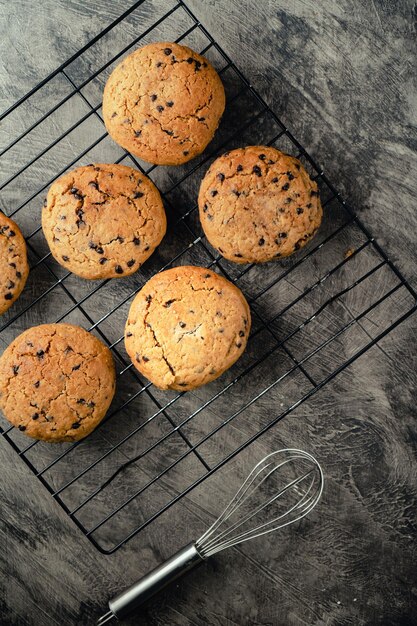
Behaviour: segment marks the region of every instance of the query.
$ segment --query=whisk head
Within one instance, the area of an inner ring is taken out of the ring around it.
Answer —
[[[229,547],[282,528],[303,518],[314,508],[321,496],[324,481],[322,469],[316,459],[307,452],[296,449],[282,449],[268,455],[256,465],[216,522],[197,540],[196,547],[202,557],[206,558]]]

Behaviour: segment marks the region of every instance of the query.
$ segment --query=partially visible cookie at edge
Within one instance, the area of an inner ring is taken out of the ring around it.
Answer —
[[[244,352],[250,331],[251,321],[249,306],[241,291],[229,281],[208,269],[192,266],[180,266],[157,274],[150,279],[136,296],[131,305],[125,330],[125,343],[126,349],[135,367],[158,387],[162,389],[190,390],[214,380],[229,368]]]
[[[93,164],[72,170],[54,182],[48,191],[46,203],[42,212],[42,228],[52,253],[56,260],[67,269],[83,278],[90,279],[119,278],[136,272],[158,246],[166,232],[166,217],[161,197],[157,189],[150,179],[135,169],[123,165],[107,164]]]
[[[0,407],[9,422],[30,437],[51,442],[75,441],[85,437],[99,424],[109,407],[115,391],[115,369],[110,350],[96,337],[81,327],[67,324],[47,324],[30,328],[18,336],[6,349],[0,358]]]
[[[23,236],[16,223],[0,211],[0,315],[7,311],[20,295],[25,285],[29,272],[26,244]]]
[[[299,160],[269,146],[250,146],[233,150],[216,159],[207,172],[200,186],[198,205],[201,224],[209,242],[227,259],[237,263],[261,263],[288,256],[305,246],[312,238],[320,226],[323,214],[316,182],[312,180]]]
[[[224,87],[219,76],[207,59],[185,46],[168,42],[159,42],[144,46],[134,51],[114,69],[105,86],[103,98],[103,117],[110,136],[119,144],[133,154],[151,163],[163,165],[178,165],[186,162],[201,153],[212,139],[217,128],[225,107]]]

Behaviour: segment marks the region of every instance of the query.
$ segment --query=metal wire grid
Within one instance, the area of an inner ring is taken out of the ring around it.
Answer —
[[[0,200],[25,231],[30,256],[32,281],[0,328],[0,338],[5,344],[36,319],[80,323],[96,333],[111,349],[119,369],[117,398],[106,419],[90,437],[78,443],[52,446],[29,440],[5,422],[1,433],[95,546],[102,552],[111,554],[312,395],[416,310],[416,294],[312,159],[182,1],[163,2],[143,0],[135,4],[71,58],[0,116],[2,125],[22,110],[16,125],[23,124],[21,133],[0,150],[2,169],[11,172],[0,185]],[[214,383],[193,393],[160,392],[134,370],[122,346],[122,328],[131,299],[151,275],[176,263],[193,263],[213,267],[244,290],[251,305],[254,323],[247,352],[231,370]],[[201,157],[178,169],[149,166],[112,144],[103,128],[100,112],[102,85],[117,60],[141,43],[163,39],[187,43],[210,58],[224,80],[228,97],[227,113],[215,140]],[[213,158],[229,148],[250,143],[268,143],[298,156],[319,184],[326,216],[321,233],[299,255],[278,264],[237,266],[225,261],[212,249],[202,234],[196,215],[195,199],[199,181]],[[121,281],[82,282],[54,262],[41,236],[39,223],[40,199],[54,179],[89,156],[89,160],[131,163],[158,183],[168,211],[170,225],[168,237],[139,274]],[[66,117],[66,127],[39,150],[39,136],[55,132],[56,121]],[[53,171],[40,188],[35,182],[46,162]],[[79,132],[88,145],[75,153],[73,134]],[[59,166],[55,148],[65,155],[78,155]],[[42,105],[58,90],[57,101],[43,112]],[[121,36],[116,28],[123,27],[122,45],[116,55],[112,54]],[[250,412],[254,404],[265,408],[264,416]],[[85,124],[94,125],[96,136],[92,142]],[[26,161],[26,142],[36,153]],[[24,176],[34,170],[25,189]],[[137,34],[126,42],[130,30]],[[105,61],[92,69],[103,56]]]

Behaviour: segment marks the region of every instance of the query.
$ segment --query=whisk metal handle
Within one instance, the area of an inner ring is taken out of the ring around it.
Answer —
[[[122,618],[135,609],[167,585],[198,564],[205,560],[199,553],[194,542],[192,542],[180,550],[166,561],[153,570],[116,597],[109,601],[109,607],[114,616],[118,618]]]

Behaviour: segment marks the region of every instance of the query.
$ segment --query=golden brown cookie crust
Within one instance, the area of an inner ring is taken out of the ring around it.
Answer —
[[[0,210],[0,315],[7,311],[20,295],[25,285],[29,272],[27,257],[26,243],[22,234],[16,223],[5,215]]]
[[[214,380],[230,367],[242,354],[246,346],[251,324],[250,309],[241,291],[226,279],[205,268],[190,266],[181,266],[159,273],[148,281],[132,302],[125,330],[125,345],[135,367],[158,387],[162,389],[190,390]]]
[[[115,372],[113,360],[109,349],[93,335],[80,327],[66,324],[47,324],[30,328],[17,337],[7,348],[0,358],[0,407],[8,420],[28,436],[50,442],[74,441],[84,438],[99,424],[109,407],[115,391]]]
[[[322,221],[322,210],[316,182],[312,180],[300,162],[295,158],[268,146],[251,146],[234,150],[219,157],[211,166],[201,184],[198,203],[201,223],[209,242],[226,258],[237,263],[260,263],[287,256],[300,249],[314,236]]]
[[[136,50],[114,69],[105,86],[103,98],[103,115],[107,130],[115,141],[133,154],[151,163],[165,165],[176,165],[184,163],[201,153],[212,139],[225,107],[225,95],[222,83],[217,73],[206,59],[189,48],[175,43],[161,42],[147,45]]]
[[[101,279],[127,276],[137,271],[160,243],[166,231],[166,218],[160,194],[151,180],[136,170],[126,166],[110,164],[98,164],[80,167],[66,174],[53,183],[48,192],[46,205],[42,212],[42,227],[53,256],[59,263],[72,272],[85,279]]]

